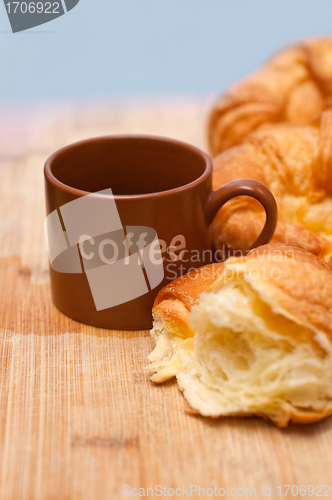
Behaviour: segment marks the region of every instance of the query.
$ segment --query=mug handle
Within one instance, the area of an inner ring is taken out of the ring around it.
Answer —
[[[260,234],[248,251],[256,247],[269,243],[273,236],[276,227],[278,216],[278,211],[276,201],[273,195],[269,189],[261,183],[257,181],[249,179],[241,179],[229,183],[223,186],[219,189],[211,193],[208,199],[207,206],[207,223],[210,225],[220,209],[224,204],[233,198],[239,196],[249,196],[259,201],[264,207],[266,214],[266,222]]]

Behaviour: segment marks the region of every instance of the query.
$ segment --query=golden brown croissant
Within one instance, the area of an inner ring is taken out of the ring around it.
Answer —
[[[332,270],[324,261],[301,249],[278,244],[270,244],[251,251],[246,257],[230,259],[223,264],[208,266],[178,279],[166,287],[159,293],[153,309],[154,327],[150,334],[157,340],[156,348],[149,356],[151,363],[149,370],[152,380],[159,383],[176,376],[180,388],[193,409],[205,416],[250,415],[254,414],[270,419],[280,427],[286,426],[289,421],[304,423],[314,422],[332,414]]]
[[[278,225],[272,241],[298,246],[328,260],[332,250],[332,111],[328,110],[322,113],[313,126],[299,126],[284,124],[258,131],[245,139],[241,144],[223,152],[214,159],[214,189],[234,180],[244,178],[256,179],[270,188],[277,201],[279,213]],[[247,250],[257,237],[264,223],[265,216],[262,206],[252,198],[242,197],[230,201],[219,213],[211,227],[212,237],[216,248],[227,252],[234,249]]]
[[[309,38],[284,50],[275,56],[260,70],[231,87],[228,92],[221,97],[212,112],[209,123],[209,140],[211,151],[213,156],[239,143],[248,135],[259,129],[266,129],[276,124],[285,123],[296,125],[305,125],[310,124],[315,116],[332,105],[332,37],[325,38]]]

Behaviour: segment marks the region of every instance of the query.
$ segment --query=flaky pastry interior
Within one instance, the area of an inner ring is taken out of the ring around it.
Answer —
[[[156,348],[149,356],[151,380],[159,383],[176,376],[180,388],[193,410],[205,416],[256,415],[269,419],[281,427],[285,426],[291,421],[302,423],[313,422],[332,414],[332,270],[326,263],[309,253],[297,248],[277,244],[265,246],[251,252],[244,258],[231,258],[223,265],[208,270],[210,278],[200,286],[206,289],[188,306],[179,294],[167,294],[167,286],[162,293],[164,298],[157,299],[154,309],[154,327],[151,333],[156,340]],[[185,295],[190,296],[190,279],[187,275],[177,287],[186,287]]]

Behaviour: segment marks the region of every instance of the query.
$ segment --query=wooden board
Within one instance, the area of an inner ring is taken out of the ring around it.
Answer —
[[[0,371],[0,500],[122,499],[124,485],[139,488],[153,488],[158,485],[174,488],[195,486],[225,488],[225,496],[242,497],[233,488],[256,488],[256,496],[261,497],[261,487],[271,487],[272,498],[279,498],[278,485],[324,485],[332,482],[331,452],[332,444],[332,418],[308,427],[294,426],[281,430],[259,419],[210,419],[188,414],[184,399],[174,381],[158,386],[150,382],[144,371],[153,343],[148,332],[122,332],[97,329],[71,321],[56,310],[51,301],[47,258],[43,230],[44,213],[43,164],[47,156],[57,148],[73,141],[92,136],[115,133],[151,133],[179,138],[205,148],[205,118],[210,103],[189,100],[149,104],[53,104],[16,110],[0,109]],[[191,498],[202,498],[202,492],[192,492]]]

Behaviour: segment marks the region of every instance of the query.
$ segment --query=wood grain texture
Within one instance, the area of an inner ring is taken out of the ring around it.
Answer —
[[[172,488],[194,485],[224,488],[228,494],[231,488],[255,487],[259,498],[262,486],[272,486],[272,498],[280,498],[276,489],[279,484],[328,484],[332,482],[331,456],[332,436],[332,418],[308,427],[293,426],[281,431],[263,420],[230,418],[215,420],[190,415],[176,384],[171,381],[160,386],[151,383],[144,371],[153,343],[148,332],[123,332],[95,329],[70,320],[56,310],[51,301],[47,259],[43,230],[44,213],[43,164],[46,157],[58,147],[86,137],[115,133],[151,133],[183,139],[205,149],[205,122],[208,103],[189,100],[182,103],[166,102],[158,105],[56,104],[16,111],[0,109],[0,342],[0,500],[91,500],[122,499],[123,485],[145,488],[160,484]],[[190,498],[200,498],[197,492]]]

